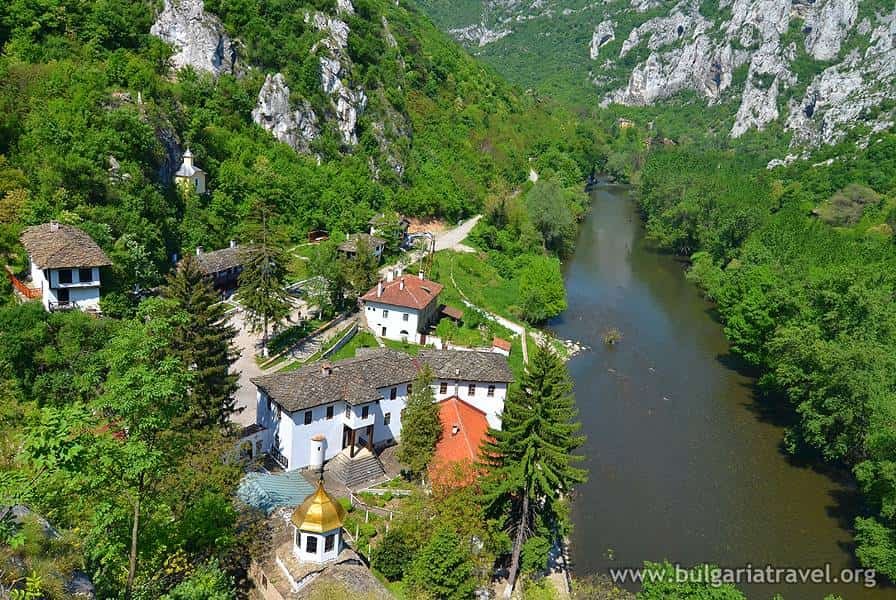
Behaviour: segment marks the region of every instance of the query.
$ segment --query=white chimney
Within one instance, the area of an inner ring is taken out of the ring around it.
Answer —
[[[396,269],[396,276],[401,277],[403,273],[403,268],[400,266],[399,265]]]
[[[196,255],[199,256],[203,253],[203,249],[202,246],[197,246],[196,249]]]
[[[455,424],[452,428],[452,435],[456,435],[459,433],[460,429],[459,425]]]
[[[400,280],[400,290],[402,290],[402,292],[405,288],[405,281],[403,276]]]
[[[325,362],[321,363],[321,372],[324,376],[328,376],[332,374],[332,364],[329,362]]]
[[[377,298],[382,297],[383,291],[383,283],[381,279],[379,282],[378,280],[377,293]]]
[[[319,471],[323,469],[325,455],[327,442],[325,435],[318,433],[311,438],[310,454],[309,459],[309,467],[313,470]]]
[[[236,240],[231,239],[229,243],[230,247],[231,248],[235,248],[237,247],[237,243]]]
[[[424,273],[421,269],[419,272],[419,278],[420,280],[424,280]]]
[[[394,279],[394,272],[391,268],[387,271],[386,278],[387,282],[392,282]]]
[[[52,232],[57,232],[59,229],[59,223],[56,221],[51,221],[50,226],[51,233]]]

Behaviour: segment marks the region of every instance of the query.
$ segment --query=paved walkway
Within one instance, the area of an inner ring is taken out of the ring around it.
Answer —
[[[435,233],[435,251],[448,250],[453,250],[461,252],[475,252],[474,249],[461,243],[469,234],[482,217],[482,215],[476,215],[452,229]]]

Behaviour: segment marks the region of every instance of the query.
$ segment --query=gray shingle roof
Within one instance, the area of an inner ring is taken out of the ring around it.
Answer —
[[[435,377],[441,379],[460,379],[469,381],[494,382],[506,383],[512,381],[513,377],[506,357],[498,353],[474,351],[423,349],[418,356],[418,360],[429,365]]]
[[[203,252],[197,255],[197,259],[202,270],[206,275],[211,275],[232,268],[238,267],[242,265],[242,259],[241,252],[243,249],[239,247],[228,247],[223,249],[207,252]]]
[[[72,268],[109,266],[111,262],[102,250],[86,232],[74,226],[56,223],[46,223],[41,225],[28,227],[21,233],[20,240],[33,262],[40,268]]]
[[[355,405],[382,399],[377,389],[412,382],[422,364],[428,364],[438,379],[460,379],[469,381],[503,383],[512,381],[512,375],[505,356],[496,353],[444,350],[423,350],[416,358],[391,349],[372,349],[353,358],[332,363],[329,374],[325,370],[326,363],[313,364],[291,372],[279,373],[253,378],[252,382],[268,394],[269,398],[289,413],[339,401]]]

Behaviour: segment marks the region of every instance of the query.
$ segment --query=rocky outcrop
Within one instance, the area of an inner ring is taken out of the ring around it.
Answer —
[[[463,43],[470,44],[482,47],[501,39],[511,34],[513,30],[507,29],[494,30],[487,27],[484,23],[480,23],[461,28],[449,29],[449,33],[459,41]]]
[[[614,22],[610,20],[604,20],[595,28],[589,48],[589,55],[592,61],[598,58],[601,49],[607,44],[615,40]]]
[[[289,145],[298,152],[306,154],[311,152],[310,144],[319,136],[318,119],[309,103],[304,102],[296,108],[290,104],[290,92],[281,73],[267,76],[259,93],[256,107],[252,112],[252,117],[255,122],[273,134],[276,139]]]
[[[367,104],[367,97],[362,87],[352,87],[344,82],[350,80],[350,59],[346,50],[349,32],[349,26],[339,19],[318,12],[306,15],[306,21],[312,24],[325,35],[319,44],[312,48],[312,52],[319,52],[320,75],[323,92],[330,98],[335,115],[336,124],[344,144],[351,146],[357,144],[357,123]]]
[[[151,34],[172,45],[175,49],[175,53],[171,58],[172,66],[178,69],[189,66],[199,71],[209,72],[216,76],[225,73],[234,73],[237,65],[237,54],[235,44],[226,33],[222,23],[216,16],[205,12],[203,0],[165,0],[164,8],[150,29]]]
[[[806,34],[805,47],[807,52],[816,59],[826,61],[834,59],[838,56],[842,44],[855,24],[858,14],[858,0],[829,0],[816,4],[806,17],[803,30]]]

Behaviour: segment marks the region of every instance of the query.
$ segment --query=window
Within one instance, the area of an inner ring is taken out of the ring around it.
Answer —
[[[409,314],[407,313],[403,313],[402,318],[402,320],[406,322],[409,321]]]
[[[58,280],[60,284],[68,284],[72,283],[72,269],[62,269],[58,271]]]
[[[384,325],[381,329],[381,337],[385,337],[387,334],[387,329]]]
[[[307,535],[306,538],[306,552],[317,554],[317,540],[316,536]]]
[[[369,406],[363,406],[362,409],[362,414],[361,418],[364,419],[368,418],[369,414]]]
[[[447,382],[443,381],[440,384],[439,393],[442,394],[446,394],[448,385]]]
[[[413,385],[414,384],[410,383],[408,384],[407,385],[407,394],[409,397],[412,393]]]
[[[469,384],[468,389],[468,395],[471,396],[475,396],[476,388],[476,384]]]
[[[275,404],[275,417],[276,419],[280,419],[281,415],[281,408],[280,406]]]
[[[79,282],[91,282],[93,279],[93,273],[91,268],[83,268],[79,270]]]
[[[487,391],[487,396],[489,397],[493,397],[495,393],[495,385],[489,385]]]
[[[58,289],[57,296],[58,302],[61,304],[67,304],[70,300],[70,292],[68,288]]]
[[[351,407],[350,405],[346,405],[345,413],[345,417],[348,418],[351,416]]]
[[[330,534],[325,537],[324,552],[328,552],[334,549],[336,534]]]
[[[331,405],[326,407],[326,419],[329,420],[333,418],[334,414],[334,407],[335,406]]]
[[[309,410],[304,413],[304,424],[307,425],[311,424],[313,419],[312,411],[310,410]]]
[[[384,425],[390,425],[391,421],[391,414],[392,413],[388,412],[384,414]]]
[[[388,318],[389,314],[389,311],[386,309],[384,309],[383,312],[383,318]]]
[[[397,389],[398,388],[394,387],[390,389],[390,400],[395,400],[397,396]]]

